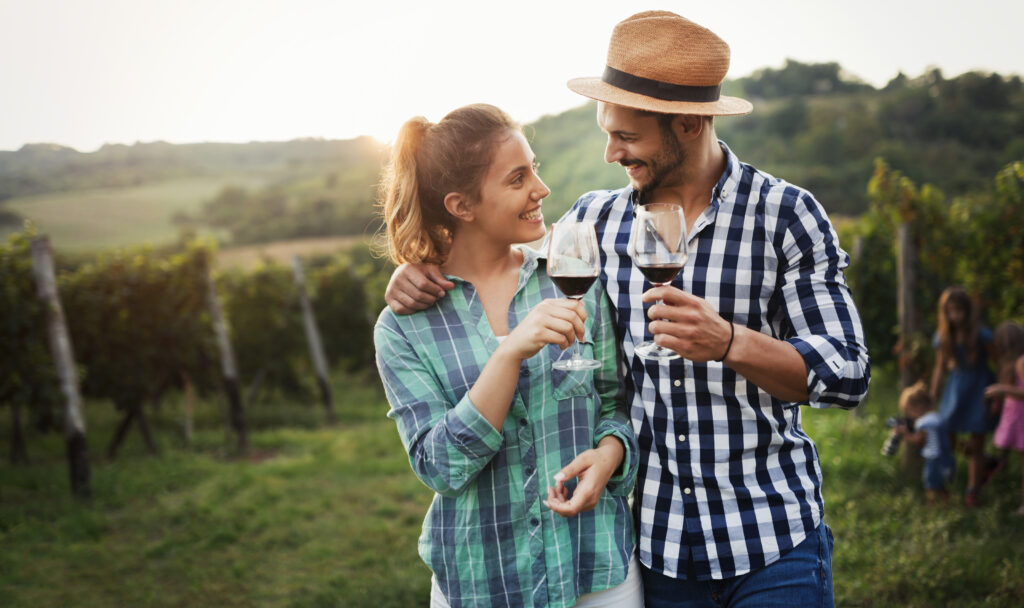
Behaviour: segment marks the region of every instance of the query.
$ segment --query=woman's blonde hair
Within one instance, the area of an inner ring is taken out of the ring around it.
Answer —
[[[493,159],[496,146],[509,131],[519,131],[521,127],[499,108],[486,104],[473,104],[452,111],[434,125],[422,117],[412,118],[403,125],[393,145],[390,159],[381,187],[381,207],[387,235],[387,253],[395,263],[443,263],[447,256],[457,222],[444,206],[444,199],[449,193],[460,192],[475,201],[479,198],[481,183]]]

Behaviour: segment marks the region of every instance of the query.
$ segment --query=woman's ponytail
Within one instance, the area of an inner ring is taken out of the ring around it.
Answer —
[[[452,111],[435,125],[421,117],[412,118],[403,125],[392,147],[391,158],[381,186],[381,207],[387,235],[387,253],[395,263],[421,263],[442,264],[446,259],[457,223],[444,206],[444,199],[450,192],[461,192],[474,199],[479,197],[480,185],[493,157],[493,151],[502,134],[519,129],[518,125],[498,108],[485,104],[475,104]]]
[[[417,155],[432,124],[423,117],[416,117],[407,121],[402,127],[393,145],[392,156],[382,187],[383,195],[382,209],[388,238],[388,255],[397,263],[440,262],[430,236],[431,230],[424,222],[417,172],[418,168]]]

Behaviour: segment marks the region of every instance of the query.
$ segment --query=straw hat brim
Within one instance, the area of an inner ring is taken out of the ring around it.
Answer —
[[[588,98],[631,108],[669,114],[683,114],[709,116],[728,116],[749,114],[752,110],[752,104],[748,101],[737,97],[721,96],[718,100],[711,102],[672,101],[659,99],[621,89],[611,85],[596,77],[570,79],[567,84],[571,90]]]

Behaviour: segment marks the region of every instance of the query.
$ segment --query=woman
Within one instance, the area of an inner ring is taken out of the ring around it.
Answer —
[[[550,192],[537,175],[534,155],[518,126],[498,108],[480,104],[454,110],[435,125],[417,117],[405,123],[396,141],[384,187],[383,208],[391,257],[398,263],[436,262],[455,287],[432,308],[404,317],[384,309],[374,329],[378,366],[398,429],[416,475],[436,493],[424,523],[418,551],[433,573],[431,598],[432,606],[640,606],[642,598],[635,558],[632,519],[627,501],[637,466],[637,445],[626,413],[616,398],[617,388],[615,339],[608,306],[597,287],[579,302],[563,298],[546,274],[544,258],[533,249],[513,245],[535,241],[545,234],[541,202]],[[598,370],[566,373],[551,369],[551,364],[574,340],[580,340],[583,354],[602,362]]]

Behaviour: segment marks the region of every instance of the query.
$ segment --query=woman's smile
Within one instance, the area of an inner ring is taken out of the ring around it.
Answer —
[[[519,219],[527,221],[533,223],[543,223],[543,214],[541,209],[539,206],[534,210],[518,215]]]

